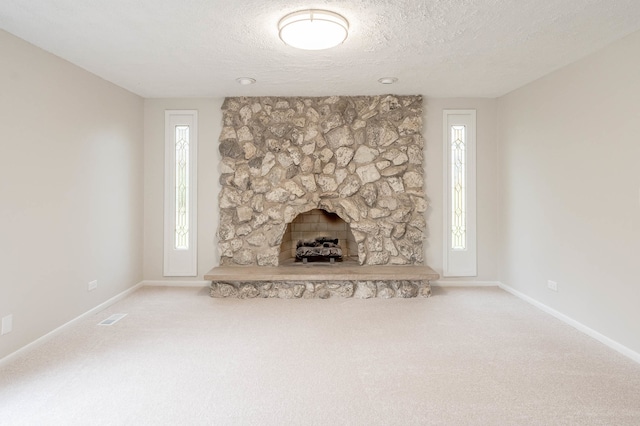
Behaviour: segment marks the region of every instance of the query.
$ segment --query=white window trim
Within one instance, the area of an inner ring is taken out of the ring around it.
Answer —
[[[444,203],[443,216],[444,233],[443,238],[444,245],[443,258],[443,277],[458,277],[477,276],[477,241],[476,218],[476,110],[443,110],[443,144],[444,162],[443,166],[444,178],[443,199]],[[452,249],[452,189],[451,145],[451,127],[456,125],[463,125],[467,128],[466,135],[467,141],[465,145],[466,155],[465,201],[466,229],[466,244],[465,249]]]
[[[168,277],[173,276],[187,276],[192,277],[197,276],[197,159],[198,131],[197,124],[198,114],[196,110],[165,110],[165,158],[164,209],[164,266],[163,275]],[[175,126],[189,126],[189,195],[188,199],[189,219],[189,249],[175,249],[175,232],[176,214],[175,201],[176,197],[175,172],[175,163],[176,159],[175,148]]]

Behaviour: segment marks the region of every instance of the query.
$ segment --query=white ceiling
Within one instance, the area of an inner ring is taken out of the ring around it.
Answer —
[[[308,2],[279,0],[3,0],[0,4],[0,28],[28,41],[116,84],[144,97],[300,96],[396,94],[420,94],[431,97],[495,97],[506,93],[593,52],[615,40],[640,29],[640,0],[312,0]],[[324,51],[300,51],[284,45],[277,36],[277,21],[286,14],[304,8],[324,8],[340,13],[350,21],[350,35],[342,46]],[[241,87],[234,79],[244,76],[256,78],[257,84]],[[381,85],[377,80],[387,76],[396,76],[400,80],[392,86]]]

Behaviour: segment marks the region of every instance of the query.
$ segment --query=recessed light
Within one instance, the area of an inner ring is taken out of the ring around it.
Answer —
[[[398,78],[392,77],[383,77],[378,80],[379,83],[384,84],[393,84],[397,82],[398,80]]]
[[[256,81],[255,79],[247,77],[241,77],[236,79],[236,82],[242,85],[250,85],[255,83]]]

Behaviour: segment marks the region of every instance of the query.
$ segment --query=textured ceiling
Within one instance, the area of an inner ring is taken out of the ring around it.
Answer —
[[[398,94],[420,94],[431,97],[495,97],[506,93],[582,57],[640,28],[640,0],[330,0],[305,2],[282,0],[3,0],[0,4],[0,28],[32,43],[139,95],[150,97],[296,96]],[[277,22],[285,14],[303,8],[324,8],[343,14],[351,24],[350,35],[342,46],[324,51],[300,51],[284,45],[277,36]],[[382,86],[376,80],[387,75],[400,79],[394,86]],[[256,78],[257,84],[241,87],[234,79],[243,76]]]

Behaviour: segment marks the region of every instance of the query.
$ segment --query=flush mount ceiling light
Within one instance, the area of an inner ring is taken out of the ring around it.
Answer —
[[[287,15],[280,20],[278,24],[279,36],[284,43],[293,47],[306,50],[318,50],[327,49],[339,45],[347,38],[349,26],[348,21],[342,16],[334,12],[323,10],[312,9],[310,10],[298,11]]]

